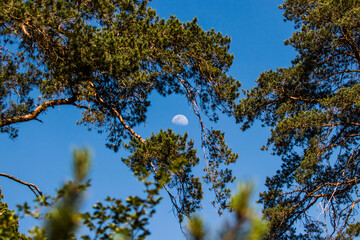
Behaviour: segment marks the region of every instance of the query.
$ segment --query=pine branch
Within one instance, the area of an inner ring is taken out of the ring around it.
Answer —
[[[75,101],[77,100],[77,96],[74,96],[69,98],[63,99],[52,100],[44,102],[37,107],[31,112],[25,115],[12,117],[3,119],[0,120],[0,127],[2,127],[16,123],[29,121],[31,120],[35,120],[39,121],[40,120],[36,118],[48,108],[60,105],[74,105]]]

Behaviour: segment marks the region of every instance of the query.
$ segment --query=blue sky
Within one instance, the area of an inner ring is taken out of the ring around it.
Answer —
[[[99,200],[103,200],[107,195],[121,197],[137,194],[142,191],[142,186],[120,160],[128,153],[122,150],[115,154],[105,147],[106,136],[87,131],[86,127],[75,125],[82,115],[73,107],[65,106],[52,109],[39,117],[44,123],[35,121],[20,124],[19,138],[11,141],[6,134],[0,135],[1,165],[0,172],[11,174],[21,179],[38,185],[44,193],[53,194],[55,189],[71,177],[71,168],[72,150],[78,147],[89,147],[93,154],[93,165],[91,173],[92,186],[87,196],[85,209]],[[242,88],[247,89],[253,87],[260,73],[266,70],[289,66],[295,53],[291,47],[284,46],[283,41],[291,36],[293,29],[291,23],[283,21],[282,12],[278,8],[282,1],[256,0],[153,0],[151,5],[163,19],[175,14],[181,21],[191,21],[194,17],[198,17],[198,24],[206,30],[213,28],[217,31],[230,36],[232,40],[230,51],[236,56],[229,74],[242,82]],[[266,139],[269,135],[269,129],[260,128],[258,124],[246,132],[241,132],[233,119],[222,117],[215,127],[224,131],[227,142],[232,149],[239,154],[238,162],[233,167],[234,173],[238,180],[255,180],[256,186],[254,200],[256,200],[258,192],[264,190],[265,177],[273,174],[280,166],[279,159],[274,158],[267,152],[259,151],[260,147],[266,143]],[[161,129],[171,128],[178,133],[188,132],[198,145],[200,138],[199,125],[185,98],[174,95],[166,98],[153,94],[146,124],[136,129],[144,138]],[[164,194],[164,199],[151,222],[150,229],[152,234],[148,239],[184,239],[173,213],[168,198]],[[13,209],[14,205],[33,200],[33,193],[25,187],[0,177],[0,184],[6,200]],[[205,194],[204,207],[200,213],[208,224],[208,228],[216,229],[228,216],[218,218],[215,211],[209,204],[213,195],[209,192]],[[186,126],[175,126],[171,121],[176,114],[186,115],[190,123]],[[33,224],[32,218],[23,218],[20,223],[24,226],[23,230]],[[201,168],[206,164],[202,161]],[[201,148],[198,153],[201,157]]]

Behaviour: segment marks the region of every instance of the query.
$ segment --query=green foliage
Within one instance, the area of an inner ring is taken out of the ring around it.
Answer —
[[[95,234],[95,239],[116,239],[122,237],[128,239],[144,239],[151,232],[145,227],[149,222],[149,220],[155,212],[155,206],[160,202],[161,198],[157,196],[160,188],[148,190],[145,192],[148,194],[146,198],[141,198],[137,196],[129,196],[124,203],[121,199],[117,199],[108,197],[104,202],[99,202],[93,206],[95,212],[91,213],[86,213],[82,215],[84,223],[91,232],[92,230]],[[86,235],[81,237],[84,239],[92,239],[90,235]]]
[[[94,125],[100,131],[108,132],[108,146],[117,151],[123,138],[132,135],[122,121],[130,128],[145,122],[147,109],[150,104],[148,97],[153,90],[165,96],[174,93],[186,95],[189,101],[199,101],[202,110],[206,113],[222,105],[222,112],[229,112],[238,94],[239,83],[225,74],[232,62],[233,56],[228,53],[230,38],[212,30],[205,32],[197,25],[195,18],[192,22],[182,23],[172,15],[169,20],[159,19],[155,11],[147,6],[147,1],[108,0],[98,1],[88,0],[79,2],[73,1],[35,1],[5,0],[0,8],[0,39],[4,48],[0,56],[3,62],[1,80],[1,130],[16,136],[16,131],[11,124],[33,119],[15,118],[31,113],[39,106],[46,108],[53,105],[69,104],[84,109],[84,116],[80,123]],[[29,93],[34,90],[39,91],[40,95],[38,99],[34,99]],[[69,100],[65,103],[57,102],[50,104],[49,100],[60,100],[62,96]],[[10,97],[15,94],[19,95],[20,101],[16,102]]]
[[[211,185],[211,188],[208,190],[213,190],[215,193],[215,199],[212,203],[215,207],[218,203],[218,213],[221,215],[225,209],[229,208],[228,201],[230,194],[230,189],[226,187],[228,183],[232,183],[236,179],[232,175],[232,171],[224,166],[226,166],[237,161],[238,155],[237,153],[233,153],[232,151],[225,142],[224,134],[218,130],[211,130],[208,134],[202,144],[208,148],[208,165],[204,169],[207,173],[203,178],[205,182]]]
[[[3,195],[1,193],[1,189],[0,187],[0,239],[7,240],[17,239],[21,240],[25,240],[30,239],[23,234],[20,234],[18,230],[18,219],[17,215],[15,215],[14,211],[8,209],[8,205],[5,203],[1,201],[3,199]]]
[[[357,236],[356,226],[358,222],[355,209],[359,202],[357,192],[359,173],[359,110],[360,34],[360,1],[322,0],[312,0],[306,1],[286,0],[282,6],[286,20],[293,21],[298,30],[284,43],[294,47],[298,54],[290,67],[267,71],[261,74],[257,81],[257,86],[249,91],[245,91],[246,96],[236,108],[236,120],[242,123],[242,130],[248,129],[256,119],[260,119],[264,125],[271,127],[271,136],[265,149],[271,148],[274,154],[280,156],[283,161],[281,168],[273,177],[267,179],[268,191],[261,194],[261,201],[264,205],[264,213],[272,226],[268,239],[342,239],[345,233],[351,238]],[[316,213],[316,206],[322,206],[322,211]]]
[[[258,217],[257,214],[253,211],[249,205],[249,203],[252,191],[252,188],[250,184],[240,184],[237,194],[232,197],[230,205],[230,210],[234,213],[235,217],[235,221],[230,224],[226,224],[220,231],[219,237],[215,239],[228,240],[254,240],[263,239],[265,235],[268,231],[268,227],[266,221]],[[203,220],[197,216],[190,219],[188,225],[188,232],[191,239],[196,240],[204,240],[206,235],[209,236],[204,229]]]
[[[148,5],[149,1],[125,0],[86,0],[82,1],[48,0],[3,0],[0,9],[0,131],[14,137],[18,135],[17,123],[35,120],[42,121],[38,118],[53,106],[70,105],[82,111],[83,117],[77,122],[108,136],[106,146],[117,152],[126,138],[135,138],[139,141],[136,146],[141,151],[145,139],[136,133],[133,128],[146,122],[146,111],[151,104],[149,96],[154,92],[164,96],[175,93],[184,96],[192,107],[202,126],[201,131],[205,153],[210,156],[204,178],[206,183],[210,183],[215,194],[215,201],[219,206],[219,213],[227,207],[230,194],[227,184],[234,180],[229,169],[223,166],[235,161],[237,157],[225,143],[223,134],[218,131],[208,131],[203,124],[203,116],[215,123],[218,118],[216,110],[231,116],[239,91],[240,83],[227,74],[234,57],[228,53],[230,38],[212,30],[204,31],[197,23],[196,17],[192,22],[183,23],[174,16],[166,20],[161,18]],[[141,162],[154,165],[151,170],[160,185],[167,188],[186,187],[178,200],[170,196],[180,220],[198,208],[202,197],[201,179],[191,175],[191,170],[199,161],[192,150],[189,155],[168,159],[166,155],[149,159],[140,159],[138,163],[129,161],[129,165],[139,177],[135,166]],[[168,136],[170,142],[184,141],[173,134]],[[169,145],[171,152],[184,151],[176,145]],[[150,138],[145,145],[158,140]],[[163,171],[167,165],[175,168]],[[138,154],[134,147],[131,151]]]
[[[187,227],[188,232],[191,237],[191,239],[198,240],[203,240],[206,234],[204,231],[204,226],[202,218],[198,217],[200,216],[194,216],[196,217],[191,217],[189,220]]]
[[[74,174],[75,180],[74,182],[70,181],[63,185],[62,188],[57,191],[57,195],[54,199],[48,196],[38,196],[35,207],[31,207],[26,203],[21,206],[18,206],[20,213],[32,216],[37,219],[45,220],[45,226],[43,227],[34,226],[29,232],[32,236],[31,238],[19,233],[18,230],[18,217],[14,213],[14,211],[7,210],[7,204],[0,202],[0,209],[1,213],[0,218],[1,223],[0,228],[0,235],[1,239],[28,239],[43,240],[72,239],[74,238],[74,234],[82,220],[82,217],[79,213],[79,209],[81,205],[83,193],[89,186],[89,181],[86,180],[89,170],[90,162],[90,155],[88,150],[76,150],[74,153]],[[44,212],[44,208],[51,205],[52,207],[48,212]],[[53,204],[48,204],[50,200]]]
[[[79,213],[84,193],[90,185],[87,178],[90,168],[90,155],[87,149],[74,151],[73,168],[74,181],[67,182],[58,190],[55,198],[41,196],[34,201],[40,204],[33,209],[26,204],[19,206],[20,212],[43,220],[46,224],[42,227],[35,226],[29,233],[33,236],[29,237],[18,233],[18,219],[14,212],[7,209],[6,203],[0,202],[0,233],[1,239],[18,239],[53,240],[76,239],[75,234],[81,225],[88,227],[89,234],[81,236],[82,240],[93,239],[116,239],[120,240],[133,239],[144,240],[150,233],[146,227],[150,218],[155,212],[155,207],[160,201],[159,193],[166,181],[162,184],[148,180],[150,173],[142,169],[143,173],[138,176],[140,181],[144,181],[146,197],[130,196],[125,200],[107,197],[104,202],[99,202],[93,206],[94,212]],[[267,230],[267,224],[254,213],[249,204],[252,189],[250,185],[241,184],[237,194],[231,198],[230,209],[235,215],[234,224],[225,224],[219,235],[219,239],[228,240],[253,240],[262,239]],[[202,219],[198,217],[190,217],[187,228],[190,238],[196,240],[205,239],[206,233]],[[175,134],[170,131],[165,132],[161,131],[157,136],[152,136],[152,140],[166,138],[167,134]],[[40,210],[39,206],[52,206],[49,211]],[[186,137],[177,135],[178,139],[186,141]],[[182,172],[181,168],[177,167],[178,172]],[[51,198],[52,204],[48,203]]]
[[[175,134],[171,129],[164,131],[160,130],[159,134],[153,135],[144,142],[134,138],[125,148],[129,149],[132,155],[122,160],[135,172],[133,173],[141,178],[149,175],[153,172],[155,181],[170,188],[165,190],[167,190],[180,221],[182,221],[183,217],[187,216],[199,209],[202,197],[202,186],[199,177],[195,177],[192,173],[192,168],[198,164],[199,159],[196,155],[193,141],[187,141],[187,132],[183,136]],[[169,190],[174,187],[177,191],[173,195]]]
[[[55,206],[46,217],[47,227],[46,225],[47,239],[51,240],[62,239],[70,239],[76,230],[81,221],[81,217],[78,212],[82,201],[82,193],[89,185],[89,181],[85,182],[90,168],[90,154],[88,150],[76,150],[74,154],[73,166],[74,182],[69,182],[60,189],[55,200]]]
[[[32,236],[31,238],[19,234],[17,217],[13,211],[8,210],[6,203],[1,203],[0,209],[3,214],[0,215],[2,224],[0,226],[1,239],[20,239],[51,240],[77,239],[75,235],[80,226],[86,226],[89,230],[87,235],[82,235],[80,239],[143,239],[150,234],[149,230],[146,228],[150,218],[155,212],[155,208],[160,201],[159,192],[164,186],[152,181],[148,181],[146,177],[141,179],[144,182],[146,197],[130,196],[125,200],[108,197],[103,202],[99,202],[93,206],[93,212],[80,213],[84,193],[90,184],[87,178],[90,168],[90,155],[88,150],[76,150],[74,153],[74,181],[70,181],[64,184],[57,192],[57,196],[53,198],[46,196],[37,198],[35,207],[30,207],[26,202],[23,206],[19,206],[20,213],[26,215],[30,215],[45,222],[43,227],[34,226],[29,232]],[[51,207],[46,212],[44,207]],[[51,204],[47,203],[51,200]]]

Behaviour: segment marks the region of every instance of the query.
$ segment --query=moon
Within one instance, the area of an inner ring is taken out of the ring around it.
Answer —
[[[181,114],[177,114],[179,115],[175,115],[172,119],[172,122],[173,124],[185,126],[188,125],[188,119],[186,118],[187,117]]]

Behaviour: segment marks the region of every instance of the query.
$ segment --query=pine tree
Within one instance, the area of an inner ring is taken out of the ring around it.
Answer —
[[[214,203],[220,213],[228,207],[230,194],[227,184],[233,182],[234,178],[227,166],[238,158],[225,143],[224,134],[218,130],[206,128],[203,118],[216,123],[219,113],[231,116],[239,93],[240,83],[227,74],[234,58],[229,52],[230,38],[212,30],[204,32],[195,19],[185,24],[174,16],[166,20],[159,17],[154,9],[149,7],[149,0],[87,0],[77,1],[55,0],[3,0],[0,6],[0,131],[15,139],[19,133],[20,123],[30,121],[46,121],[43,114],[57,106],[70,105],[82,112],[83,116],[77,123],[107,135],[107,147],[117,152],[124,143],[132,155],[122,160],[133,170],[139,181],[144,182],[149,197],[144,199],[137,196],[130,197],[124,206],[120,199],[108,198],[103,205],[98,204],[93,212],[83,216],[88,227],[104,239],[118,232],[117,224],[121,225],[124,221],[134,222],[134,229],[140,226],[142,233],[134,237],[129,229],[125,233],[134,238],[143,238],[149,233],[144,227],[148,221],[140,219],[144,212],[140,207],[152,209],[159,202],[158,195],[161,188],[168,193],[180,222],[200,207],[202,196],[202,183],[208,184],[215,195]],[[161,131],[147,138],[135,132],[134,128],[146,122],[147,110],[151,103],[150,95],[153,91],[164,96],[172,94],[183,95],[193,109],[199,120],[202,141],[207,161],[202,182],[191,172],[199,162],[192,140],[188,140],[186,134],[182,136],[169,131]],[[66,202],[66,193],[76,187],[70,183],[54,200],[61,199]],[[113,217],[113,223],[106,225],[109,216],[118,216],[123,214],[121,220]],[[32,233],[42,236],[47,233],[38,228]],[[41,192],[28,185],[40,198],[44,198]],[[93,225],[97,218],[104,228]],[[26,205],[21,209],[28,213]],[[132,214],[138,216],[132,220]]]
[[[16,215],[15,214],[13,210],[9,210],[8,207],[7,203],[6,203],[2,201],[3,197],[3,195],[1,192],[1,187],[0,190],[0,239],[7,240],[17,239],[22,240],[26,240],[31,238],[28,238],[24,235],[19,233],[18,227],[19,228],[18,216]]]
[[[286,20],[294,22],[297,31],[285,42],[299,52],[290,67],[263,72],[257,80],[257,86],[246,92],[246,96],[237,107],[236,114],[237,120],[242,123],[242,130],[248,129],[256,119],[260,119],[265,126],[271,127],[271,136],[265,149],[270,149],[282,159],[283,163],[280,170],[266,181],[267,191],[261,194],[261,201],[264,205],[264,213],[270,224],[269,239],[352,239],[360,234],[360,224],[357,213],[360,200],[358,192],[359,165],[360,99],[360,1],[352,0],[347,1],[335,0],[309,0],[305,1],[287,0],[282,6]]]

